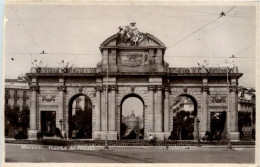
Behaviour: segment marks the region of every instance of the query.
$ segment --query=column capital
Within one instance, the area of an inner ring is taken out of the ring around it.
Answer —
[[[101,89],[105,91],[106,89],[106,85],[102,85],[101,87],[103,87]]]
[[[62,85],[63,86],[59,86],[56,88],[60,91],[65,91],[66,90],[66,86]]]
[[[229,85],[229,92],[233,92],[231,91],[235,92],[238,92],[238,90],[237,86],[235,86],[231,85],[230,87]]]
[[[102,86],[96,86],[95,89],[97,91],[102,91]]]
[[[156,86],[154,85],[148,85],[148,90],[153,91],[155,90]]]
[[[30,90],[33,91],[38,91],[39,90],[39,86],[35,85],[30,85]]]
[[[114,91],[117,90],[117,85],[109,85],[109,89],[114,90]]]
[[[156,86],[157,90],[162,90],[163,88],[163,86],[162,85],[158,85]]]
[[[169,92],[170,90],[170,86],[169,85],[165,85],[164,88],[165,91]]]
[[[201,89],[202,92],[208,92],[209,91],[209,87],[207,86],[202,86]]]

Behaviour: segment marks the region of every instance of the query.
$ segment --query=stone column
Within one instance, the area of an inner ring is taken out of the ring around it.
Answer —
[[[107,111],[106,106],[106,88],[104,85],[101,98],[101,109],[102,107],[101,112],[101,131],[106,131],[106,122],[107,124],[106,119],[106,109]]]
[[[37,85],[32,85],[30,86],[31,92],[31,96],[30,113],[30,129],[28,133],[28,138],[31,140],[36,140],[37,138],[37,92],[39,88]]]
[[[163,126],[162,121],[163,117],[161,116],[163,116],[162,109],[162,86],[160,85],[158,85],[157,88],[156,104],[155,117],[156,121],[155,119],[155,127],[156,139],[161,141],[164,140],[164,133],[162,132]]]
[[[116,85],[110,85],[109,88],[111,92],[109,93],[108,100],[109,103],[108,104],[109,108],[108,106],[108,124],[109,122],[108,127],[108,140],[117,140],[116,122]]]
[[[96,94],[96,100],[95,115],[95,126],[94,137],[92,138],[99,140],[101,139],[101,86],[97,86],[96,88],[95,86]]]
[[[150,133],[151,132],[154,132],[155,131],[154,124],[155,120],[154,111],[154,91],[155,87],[154,85],[150,85],[148,86],[149,94],[149,99],[150,105],[149,103],[150,109],[150,113],[149,111],[150,115],[150,120],[148,121],[150,124],[149,129],[151,129]]]
[[[231,140],[239,140],[238,123],[238,106],[237,101],[238,103],[237,86],[236,82],[237,83],[236,79],[231,79],[230,94],[229,99],[230,97],[230,111],[229,109],[230,115],[230,128],[231,136]]]
[[[165,138],[167,139],[169,137],[170,133],[169,125],[170,123],[170,119],[169,104],[169,87],[167,86],[165,86],[165,92],[164,107],[164,126]]]
[[[96,88],[96,101],[97,105],[96,103],[95,118],[96,118],[95,121],[95,129],[96,131],[100,131],[101,129],[101,123],[100,125],[101,117],[101,88],[102,87],[98,86]]]
[[[112,85],[110,86],[111,90],[111,97],[110,97],[111,102],[110,106],[111,105],[110,109],[112,110],[108,112],[110,112],[109,125],[109,131],[116,131],[116,85]]]
[[[58,125],[57,127],[61,128],[61,129],[60,129],[62,133],[63,137],[65,137],[65,128],[66,120],[64,118],[64,92],[66,89],[67,88],[63,85],[62,85],[58,87],[59,92],[59,96],[58,111],[58,119],[56,123],[56,125]],[[60,127],[59,121],[61,120],[63,121],[62,128]]]
[[[203,80],[202,93],[202,114],[200,122],[201,129],[200,134],[202,135],[206,134],[205,133],[208,129],[208,81],[205,77]]]
[[[159,85],[157,87],[157,104],[156,119],[156,132],[162,132],[162,87],[163,86]]]

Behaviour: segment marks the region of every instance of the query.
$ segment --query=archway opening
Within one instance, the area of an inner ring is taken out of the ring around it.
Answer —
[[[197,104],[196,100],[192,96],[188,95],[184,94],[186,95],[180,95],[175,101],[172,108],[173,110],[173,130],[172,130],[170,138],[173,140],[194,140],[196,133]]]
[[[131,94],[123,98],[123,100],[121,101],[120,124],[120,139],[143,139],[144,137],[144,103],[143,99],[139,96],[135,94]]]
[[[210,125],[210,135],[211,133],[210,139],[213,140],[221,140],[223,137],[226,138],[226,130],[225,126],[226,120],[226,112],[224,111],[222,112],[211,112],[210,117],[211,118]]]
[[[83,94],[79,94],[71,98],[70,102],[69,103],[69,138],[82,139],[92,139],[92,103],[89,97]]]

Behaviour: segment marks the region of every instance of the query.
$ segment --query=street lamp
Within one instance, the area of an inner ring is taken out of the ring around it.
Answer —
[[[61,135],[62,133],[62,128],[63,120],[61,118],[59,121],[61,129]]]
[[[198,145],[196,146],[200,147],[201,146],[200,143],[199,128],[199,125],[200,121],[201,120],[197,119],[197,131],[198,141]]]
[[[229,72],[234,69],[235,65],[234,67],[234,61],[231,67],[231,65],[229,61],[227,59],[225,62],[227,65],[227,82],[228,98],[228,102],[227,106],[228,106],[227,112],[228,116],[228,134],[227,141],[228,139],[227,149],[232,149],[231,140],[230,124],[231,118],[229,103],[230,103],[229,97],[230,95],[228,94],[230,94],[229,79]],[[235,58],[233,54],[232,57],[229,58]]]

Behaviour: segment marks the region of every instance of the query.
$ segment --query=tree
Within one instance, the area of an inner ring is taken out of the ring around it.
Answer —
[[[20,125],[22,126],[23,130],[27,130],[25,129],[29,128],[29,117],[30,111],[28,107],[28,106],[24,107],[20,112]]]
[[[139,140],[139,135],[141,127],[140,128],[140,124],[141,126],[139,118],[137,116],[135,127],[134,125],[134,130],[137,135],[137,136]]]
[[[92,136],[92,107],[86,107],[85,110],[79,109],[76,110],[76,116],[72,116],[73,128],[75,125],[75,129],[79,131],[78,138],[91,138]]]
[[[121,122],[121,127],[120,132],[122,138],[124,136],[127,129],[127,127],[125,123]]]
[[[13,108],[12,108],[8,105],[6,105],[5,108],[5,121],[8,122],[9,125],[16,127],[18,125],[19,113],[19,108],[20,107],[16,106]]]
[[[13,134],[14,130],[18,128],[19,114],[19,108],[20,107],[16,106],[12,108],[11,107],[10,105],[5,105],[5,135],[8,136],[13,137]]]

